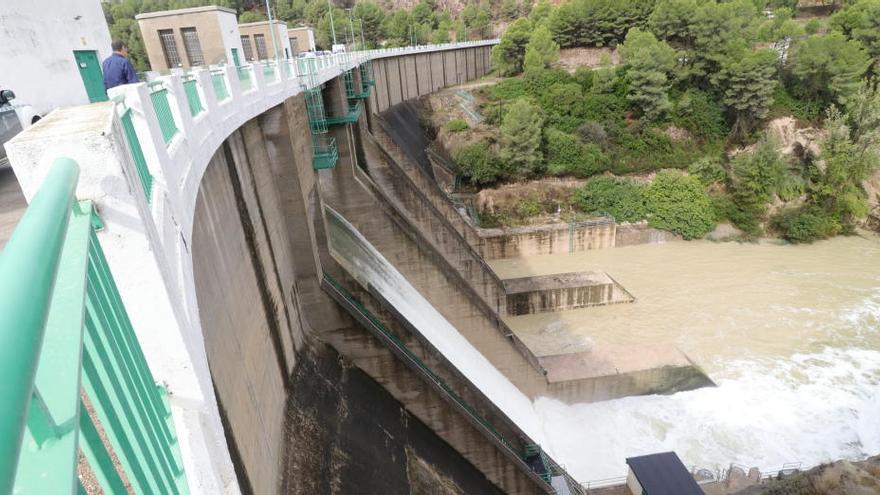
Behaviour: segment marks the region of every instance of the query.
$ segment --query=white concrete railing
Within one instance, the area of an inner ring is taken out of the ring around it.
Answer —
[[[492,45],[498,40],[481,41],[363,51],[314,57],[314,74],[300,74],[300,60],[263,61],[241,67],[250,76],[250,89],[243,89],[236,66],[215,66],[158,77],[151,81],[110,89],[112,102],[57,110],[6,144],[8,155],[26,197],[32,198],[51,164],[59,156],[71,157],[81,165],[82,173],[76,197],[93,200],[106,226],[99,236],[119,290],[155,378],[167,386],[191,493],[235,493],[239,492],[213,393],[198,311],[191,254],[193,219],[200,182],[211,158],[227,138],[244,123],[308,88],[324,83],[370,59]],[[191,110],[184,83],[198,96],[200,111]],[[152,176],[152,189],[147,198],[141,183],[142,172]],[[222,79],[226,92],[216,92],[211,74]],[[154,105],[151,92],[159,92],[169,105]],[[274,76],[267,80],[263,69],[268,63],[274,67]],[[127,111],[131,127],[126,129],[120,117]],[[139,161],[131,144],[138,143],[143,159]],[[165,136],[157,114],[157,107],[165,119]],[[169,117],[176,131],[168,137]]]

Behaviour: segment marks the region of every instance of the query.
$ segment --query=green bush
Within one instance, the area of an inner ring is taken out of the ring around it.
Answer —
[[[508,100],[512,100],[523,97],[527,95],[526,86],[523,79],[519,78],[506,78],[491,87],[489,91],[491,96],[497,99]]]
[[[705,154],[705,150],[692,140],[674,141],[666,135],[648,126],[636,125],[625,129],[614,128],[613,140],[617,145],[612,156],[612,164],[611,171],[616,174],[623,174],[658,170],[670,168],[685,169],[692,163]]]
[[[569,175],[577,177],[588,177],[596,174],[606,169],[608,165],[608,158],[597,146],[582,142],[578,137],[553,128],[547,128],[545,132],[545,142],[547,166],[547,170],[550,174],[559,176],[564,175]]]
[[[592,179],[574,193],[572,199],[575,206],[584,212],[594,214],[607,214],[611,216],[618,222],[633,222],[644,220],[647,215],[643,194],[644,186],[627,179],[608,176],[600,176]]]
[[[649,214],[648,219],[651,226],[678,234],[687,239],[691,239],[703,237],[713,229],[715,224],[715,216],[713,206],[708,195],[697,178],[684,175],[680,172],[668,171],[661,171],[644,192],[645,204]]]
[[[533,71],[525,74],[522,78],[528,94],[534,97],[538,98],[546,94],[551,87],[557,84],[565,84],[574,82],[572,77],[567,71],[559,69],[545,69],[547,70]]]
[[[717,222],[730,221],[737,215],[737,208],[731,196],[727,194],[718,194],[710,196],[710,199],[715,218]]]
[[[709,93],[695,89],[688,89],[676,103],[672,119],[673,123],[688,130],[695,137],[705,140],[723,140],[729,134],[730,130],[725,120],[722,107],[718,100]]]
[[[733,197],[738,210],[731,218],[736,225],[750,235],[759,235],[761,231],[760,225],[764,218],[767,206],[777,192],[787,173],[787,165],[773,143],[765,140],[759,144],[755,151],[751,153],[743,153],[735,157],[732,163],[732,177]]]
[[[463,119],[452,119],[446,124],[447,129],[451,132],[460,132],[468,129],[469,127],[468,123]]]
[[[817,206],[807,206],[798,208],[789,208],[781,211],[773,218],[772,223],[773,228],[789,241],[796,243],[807,243],[833,236],[841,232],[841,226],[838,220]]]
[[[782,84],[776,86],[770,117],[774,118],[787,115],[791,115],[800,120],[815,123],[820,119],[824,112],[826,105],[819,101],[795,98]]]
[[[777,187],[777,194],[782,201],[791,201],[801,196],[805,192],[806,186],[806,182],[801,176],[790,173],[786,173],[780,182]]]
[[[585,143],[594,144],[603,150],[607,150],[609,143],[609,137],[603,125],[594,121],[586,121],[578,127],[576,131],[577,133]]]
[[[805,28],[805,32],[810,35],[816,34],[822,27],[822,23],[817,19],[813,18],[806,23]]]
[[[471,182],[475,184],[490,184],[504,177],[504,171],[501,163],[498,157],[490,148],[487,142],[481,142],[464,146],[455,152],[453,159],[459,169],[459,173]]]
[[[724,183],[727,177],[727,173],[723,166],[719,157],[715,156],[706,156],[693,163],[688,167],[689,174],[698,178],[704,185],[708,185],[718,183]]]
[[[583,97],[580,85],[573,83],[558,83],[551,85],[544,94],[538,96],[538,100],[547,116],[547,123],[565,132],[573,132],[582,121],[582,105]]]

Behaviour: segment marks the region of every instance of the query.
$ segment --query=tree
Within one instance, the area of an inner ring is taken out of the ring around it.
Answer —
[[[765,21],[759,26],[758,33],[758,38],[763,41],[772,42],[778,42],[803,36],[805,31],[801,24],[793,20],[793,11],[789,8],[777,8],[773,13],[772,18]]]
[[[359,31],[362,30],[364,39],[369,46],[378,46],[383,37],[382,27],[385,17],[385,11],[375,3],[371,1],[360,1],[354,7],[352,13],[353,17],[362,21],[355,24]]]
[[[723,58],[719,72],[712,79],[716,86],[721,90],[723,103],[733,115],[733,133],[735,138],[743,138],[750,134],[755,128],[768,114],[777,82],[776,78],[778,54],[772,49],[751,50],[746,49]]]
[[[845,106],[848,99],[857,91],[862,77],[870,66],[870,57],[858,41],[848,40],[840,33],[834,32],[823,36],[813,36],[796,46],[791,58],[791,71],[798,79],[798,84],[793,88],[800,96],[826,103],[835,102]]]
[[[676,233],[686,239],[691,239],[703,237],[713,229],[715,224],[714,210],[711,201],[699,180],[694,177],[684,175],[680,172],[667,170],[659,173],[644,192],[649,224],[654,227]]]
[[[620,48],[621,60],[628,66],[627,77],[630,82],[631,91],[627,98],[641,109],[645,117],[650,120],[656,120],[671,107],[668,97],[668,92],[671,85],[667,76],[672,72],[676,64],[676,53],[666,42],[657,40],[652,33],[636,28],[629,30],[624,43]]]
[[[722,63],[734,54],[738,56],[743,51],[751,48],[751,43],[755,40],[759,16],[754,4],[749,0],[734,0],[720,3],[709,1],[700,4],[692,16],[691,29],[694,44],[687,57],[690,61],[692,76],[704,80],[718,71]]]
[[[518,0],[503,0],[501,4],[501,15],[503,19],[511,21],[519,17],[520,11],[519,13],[520,8]]]
[[[867,196],[861,184],[877,169],[879,159],[876,147],[876,140],[870,138],[870,134],[864,135],[857,141],[853,140],[844,115],[832,106],[826,118],[826,128],[829,132],[829,136],[823,143],[820,157],[825,163],[825,170],[820,170],[810,189],[811,196],[814,202],[843,223],[851,223],[854,219],[864,217],[867,213]]]
[[[471,35],[480,38],[490,35],[490,26],[491,16],[486,6],[473,4],[469,4],[463,9],[460,17]]]
[[[623,40],[630,27],[644,27],[653,7],[653,1],[639,0],[573,0],[562,4],[551,15],[548,25],[555,39],[562,47],[581,46],[611,46]]]
[[[659,0],[656,5],[648,21],[648,25],[651,31],[660,38],[664,40],[681,44],[687,46],[692,43],[691,21],[697,8],[697,0]]]
[[[501,74],[506,76],[518,74],[523,71],[523,65],[526,46],[529,42],[531,31],[531,25],[527,18],[520,18],[511,24],[504,33],[501,38],[499,43],[492,49],[493,62]]]
[[[731,219],[736,225],[751,235],[757,235],[761,233],[760,224],[764,218],[768,204],[784,179],[786,172],[786,165],[773,142],[768,140],[763,140],[753,152],[740,154],[735,157],[732,163],[732,172],[731,176],[733,193],[733,199],[736,209]]]
[[[543,117],[539,108],[524,98],[520,98],[510,104],[502,120],[501,128],[500,155],[506,169],[510,171],[510,175],[521,178],[534,175],[540,168],[543,161],[543,155],[541,149],[541,141],[543,121]]]
[[[267,20],[267,16],[263,12],[256,10],[248,10],[239,14],[238,20],[239,24],[263,21]]]
[[[834,29],[842,33],[849,38],[859,41],[868,51],[872,57],[880,57],[880,0],[860,0],[849,5],[844,9],[831,17],[830,26]]]
[[[536,26],[543,24],[548,20],[553,11],[553,7],[548,0],[539,0],[529,15],[529,18],[533,25]]]
[[[410,30],[412,25],[411,18],[408,12],[404,10],[396,10],[393,14],[386,16],[383,22],[383,32],[385,37],[395,46],[403,46],[411,43],[411,34]]]
[[[548,29],[544,26],[538,26],[532,33],[526,46],[523,65],[525,70],[541,70],[548,67],[553,62],[557,60],[559,56],[559,45],[554,42]]]

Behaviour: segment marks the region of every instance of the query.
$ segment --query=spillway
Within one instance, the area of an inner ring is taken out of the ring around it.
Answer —
[[[506,415],[518,425],[531,439],[552,454],[552,450],[547,448],[542,426],[530,400],[502,374],[477,350],[410,284],[391,263],[382,256],[349,222],[333,209],[326,207],[331,255],[365,290],[378,292],[401,316],[439,351]]]

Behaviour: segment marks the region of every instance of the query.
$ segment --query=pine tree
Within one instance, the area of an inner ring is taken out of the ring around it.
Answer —
[[[542,70],[558,59],[559,55],[559,45],[553,41],[550,31],[544,26],[540,26],[532,32],[525,50],[524,63],[524,70]]]
[[[637,107],[641,109],[645,117],[650,120],[655,120],[671,107],[668,97],[668,92],[671,85],[668,76],[676,66],[676,52],[666,43],[658,40],[652,33],[634,28],[628,32],[625,42],[620,48],[620,53],[623,61],[629,68],[626,76],[630,81],[631,91],[628,97]]]
[[[514,101],[508,108],[501,125],[500,155],[505,167],[511,176],[522,178],[533,175],[538,172],[543,162],[543,154],[541,149],[543,118],[540,108],[525,99],[521,98]]]
[[[755,51],[745,49],[722,59],[719,72],[712,78],[713,83],[722,91],[722,102],[734,116],[733,133],[735,138],[743,138],[750,134],[768,114],[777,82],[776,78],[778,55],[773,49],[763,49]]]

